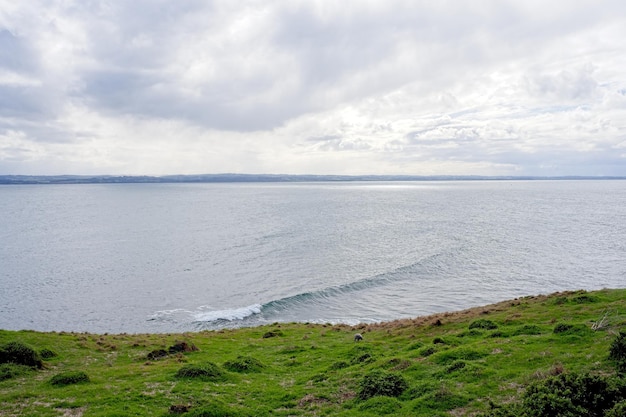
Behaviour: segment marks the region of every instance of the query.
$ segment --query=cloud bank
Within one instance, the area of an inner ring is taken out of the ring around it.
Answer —
[[[619,1],[540,2],[536,1],[426,2],[400,1],[160,1],[16,1],[0,0],[0,174],[181,174],[226,172],[306,174],[420,174],[545,175],[626,175],[626,22],[626,3]]]

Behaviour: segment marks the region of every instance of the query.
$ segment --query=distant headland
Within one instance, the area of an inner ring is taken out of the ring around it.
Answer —
[[[375,181],[468,181],[509,180],[624,180],[626,176],[489,176],[467,175],[438,175],[428,176],[406,175],[302,175],[280,174],[246,174],[225,173],[217,174],[147,176],[81,175],[0,175],[0,185],[51,184],[105,184],[128,183],[241,183],[280,182],[352,182]]]

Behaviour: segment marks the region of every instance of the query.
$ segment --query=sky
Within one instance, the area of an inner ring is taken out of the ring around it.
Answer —
[[[47,175],[69,174],[152,175],[219,173],[434,175],[622,175],[626,175],[626,3],[622,0],[507,1],[285,0],[238,1],[230,0],[27,0],[0,0],[0,174]]]

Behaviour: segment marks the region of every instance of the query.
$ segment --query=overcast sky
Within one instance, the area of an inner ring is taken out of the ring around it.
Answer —
[[[626,175],[626,1],[607,1],[487,1],[342,1],[77,0],[0,0],[0,174],[188,174],[211,173],[568,175]]]

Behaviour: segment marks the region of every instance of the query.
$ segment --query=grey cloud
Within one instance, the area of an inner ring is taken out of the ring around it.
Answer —
[[[349,2],[336,7],[321,3],[267,3],[252,12],[242,5],[241,15],[221,15],[220,6],[198,1],[178,3],[141,1],[137,2],[89,3],[71,10],[75,19],[84,19],[88,41],[88,59],[93,59],[95,68],[75,68],[80,81],[78,95],[83,96],[91,106],[109,114],[134,114],[139,116],[182,119],[210,128],[246,131],[274,128],[299,115],[395,88],[420,78],[424,79],[423,88],[438,88],[458,76],[457,67],[464,64],[466,69],[495,58],[494,52],[512,48],[506,40],[521,36],[513,30],[504,30],[504,39],[490,38],[487,44],[483,38],[484,33],[503,30],[506,25],[520,25],[525,16],[510,5],[493,3],[488,9],[457,5],[455,14],[440,6],[415,7],[412,3],[398,2],[394,7]],[[197,53],[206,54],[202,59],[211,62],[216,71],[213,77],[191,87],[194,94],[190,96],[175,73],[170,72],[172,62],[180,58],[180,51],[190,47]],[[230,27],[222,19],[236,19],[247,14],[271,30],[254,44],[242,45],[220,32]],[[404,64],[408,68],[388,67],[406,53],[399,47],[415,49],[417,55]],[[247,69],[234,67],[234,56],[245,62],[245,55],[258,53],[258,59]],[[275,58],[287,55],[294,65],[284,68]],[[540,91],[552,91],[549,82],[540,79],[536,83]],[[260,64],[269,69],[262,71],[255,68]],[[285,84],[285,78],[293,78],[293,84]]]
[[[601,3],[488,1],[467,3],[394,1],[385,2],[263,1],[254,2],[141,0],[134,2],[69,1],[53,5],[28,1],[18,7],[30,10],[0,21],[0,72],[0,127],[0,136],[10,130],[22,132],[26,138],[43,143],[81,141],[91,135],[104,142],[109,135],[127,130],[128,142],[151,136],[154,124],[165,121],[193,133],[160,138],[165,143],[194,143],[216,141],[223,135],[238,141],[232,152],[245,161],[268,154],[267,147],[315,153],[348,151],[410,159],[500,163],[538,167],[552,158],[566,165],[582,155],[574,146],[558,149],[565,142],[556,136],[577,133],[567,125],[568,114],[579,108],[613,122],[611,131],[600,129],[597,134],[623,135],[624,82],[619,70],[623,63],[620,36],[604,37],[607,26],[611,34],[622,35],[624,2],[609,1]],[[591,130],[600,122],[581,120],[582,140],[592,141]],[[599,148],[594,151],[615,166],[624,158]],[[67,120],[68,115],[90,114],[89,121]],[[603,43],[596,49],[591,39]],[[10,31],[1,29],[10,21]]]
[[[592,97],[598,87],[598,83],[593,77],[594,68],[590,65],[587,65],[581,68],[562,70],[555,74],[545,73],[534,74],[526,77],[524,81],[528,91],[532,96],[546,97],[569,100],[580,99],[587,99]]]
[[[51,113],[45,102],[45,97],[41,89],[37,87],[11,86],[6,86],[0,85],[0,114],[5,117],[14,118],[40,119],[44,116],[49,116]]]
[[[382,14],[367,7],[342,7],[328,19],[317,14],[313,3],[303,3],[277,10],[264,18],[271,22],[274,31],[268,39],[259,39],[259,47],[266,49],[266,65],[272,68],[270,73],[255,72],[254,67],[245,75],[236,69],[226,74],[222,68],[231,55],[250,51],[224,50],[208,50],[206,59],[215,61],[217,77],[197,87],[198,97],[194,99],[187,97],[173,75],[166,72],[167,60],[172,59],[176,48],[186,48],[185,42],[195,42],[200,40],[185,36],[186,30],[181,24],[190,24],[192,29],[200,29],[198,21],[189,16],[205,15],[210,26],[212,10],[202,9],[197,3],[183,11],[165,14],[150,6],[146,14],[141,4],[134,6],[126,6],[103,21],[95,19],[90,35],[94,57],[102,68],[84,73],[83,80],[90,102],[108,112],[129,112],[147,116],[183,118],[205,126],[231,130],[255,130],[275,127],[298,115],[402,85],[416,76],[432,75],[440,71],[421,62],[412,62],[415,71],[390,71],[384,66],[398,57],[398,45],[414,43],[416,47],[428,41],[435,41],[434,51],[443,51],[452,44],[464,45],[476,29],[471,20],[460,16],[449,17],[440,10],[421,11],[414,7],[405,7],[400,13],[392,8],[384,8]],[[271,60],[280,54],[292,56],[295,68],[272,67]],[[133,41],[143,37],[151,41],[147,48],[133,48]],[[297,82],[285,88],[282,82],[286,76],[292,76]],[[271,101],[264,101],[261,96],[274,96],[276,91],[282,91]],[[120,103],[119,94],[130,97],[125,103]],[[165,90],[155,91],[154,85],[167,86]],[[119,18],[117,26],[110,25],[113,18]],[[210,32],[200,32],[210,39]],[[138,23],[132,18],[139,15]],[[295,74],[285,73],[294,70]]]
[[[50,112],[47,108],[46,92],[42,89],[37,78],[39,67],[37,56],[27,41],[6,30],[0,29],[0,70],[9,76],[8,80],[0,80],[0,115],[7,117],[23,117],[34,118]]]
[[[5,29],[0,29],[0,67],[13,71],[28,75],[35,73],[38,67],[37,56],[28,43],[23,39],[13,34],[9,31]]]

